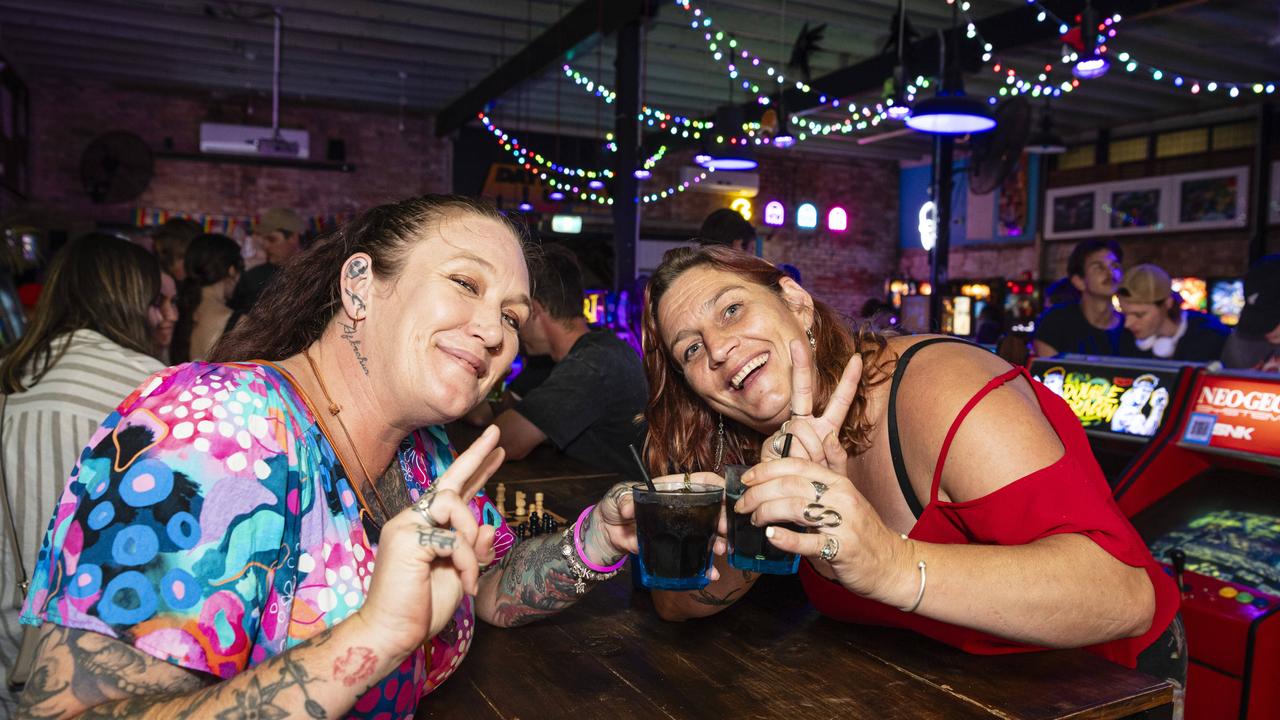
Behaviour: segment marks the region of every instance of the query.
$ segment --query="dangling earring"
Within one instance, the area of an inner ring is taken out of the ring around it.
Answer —
[[[816,352],[816,339],[812,330],[812,328],[807,328],[806,331],[808,342],[812,350]]]
[[[720,472],[722,467],[725,443],[725,433],[722,414],[719,414],[717,433],[718,437],[715,461],[713,472]]]

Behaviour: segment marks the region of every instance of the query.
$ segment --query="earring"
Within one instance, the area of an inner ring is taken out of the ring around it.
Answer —
[[[807,328],[806,331],[808,342],[812,350],[816,351],[816,339],[812,330],[812,328]]]
[[[725,433],[722,414],[720,414],[718,420],[718,428],[717,432],[718,438],[716,453],[715,464],[712,471],[719,472],[722,467],[725,443]]]

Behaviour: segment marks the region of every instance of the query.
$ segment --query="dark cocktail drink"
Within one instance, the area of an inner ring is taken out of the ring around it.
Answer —
[[[740,475],[750,468],[742,465],[725,465],[726,488],[725,492],[728,511],[729,564],[738,569],[771,574],[789,574],[797,572],[799,561],[798,554],[782,551],[773,546],[765,536],[765,528],[752,525],[750,514],[739,514],[732,511],[732,507],[746,490],[740,481]],[[803,529],[791,524],[779,524],[802,533]]]
[[[641,485],[633,487],[639,552],[640,580],[645,587],[672,590],[699,589],[710,583],[707,574],[711,564],[713,543],[724,490],[715,485],[672,483],[658,483],[656,493]]]

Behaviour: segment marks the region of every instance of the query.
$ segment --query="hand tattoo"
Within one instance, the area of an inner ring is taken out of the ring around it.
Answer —
[[[420,545],[426,547],[432,547],[438,549],[452,549],[456,541],[456,536],[452,531],[422,526],[418,526],[418,540]]]
[[[351,346],[364,374],[368,377],[369,373],[367,365],[369,358],[362,353],[360,349],[361,340],[355,339],[356,328],[354,324],[348,324],[340,320],[339,324],[342,330],[342,338],[346,340]]]

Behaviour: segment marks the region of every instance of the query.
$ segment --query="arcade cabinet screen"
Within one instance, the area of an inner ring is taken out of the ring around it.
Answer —
[[[1233,326],[1238,322],[1240,313],[1245,303],[1243,279],[1218,279],[1211,283],[1209,297],[1209,311],[1216,316],[1226,325]]]
[[[1194,277],[1172,278],[1172,288],[1174,292],[1179,294],[1181,298],[1181,307],[1186,310],[1206,311],[1208,307],[1207,296],[1207,284],[1204,279]]]
[[[1153,438],[1163,420],[1176,379],[1175,373],[1146,373],[1107,367],[1091,367],[1078,363],[1065,363],[1050,360],[1034,362],[1031,369],[1033,377],[1065,400],[1087,431],[1098,431],[1115,435]]]
[[[1201,515],[1185,525],[1162,536],[1150,545],[1153,555],[1163,559],[1169,549],[1181,548],[1187,556],[1186,569],[1225,581],[1256,587],[1271,595],[1280,594],[1280,517],[1233,510],[1218,510]]]

